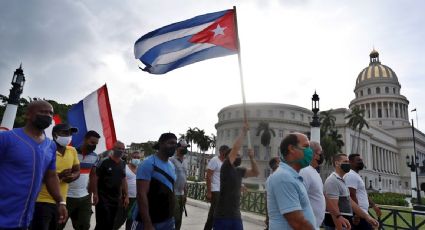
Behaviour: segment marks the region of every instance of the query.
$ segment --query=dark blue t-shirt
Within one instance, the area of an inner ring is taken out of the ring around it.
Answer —
[[[47,170],[56,170],[56,144],[50,139],[46,137],[44,141],[40,143],[35,142],[32,138],[25,134],[22,128],[18,128],[10,131],[0,132],[0,228],[9,228],[28,227],[32,219],[34,209],[34,205],[42,183],[43,178]]]

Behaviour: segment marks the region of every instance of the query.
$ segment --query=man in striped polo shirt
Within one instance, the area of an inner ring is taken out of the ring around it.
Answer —
[[[78,154],[78,158],[80,162],[80,177],[76,180],[69,184],[68,194],[67,199],[67,204],[68,214],[72,221],[73,228],[76,230],[90,230],[90,221],[92,213],[92,204],[91,193],[88,188],[92,187],[89,184],[89,177],[93,167],[95,167],[98,160],[98,156],[94,151],[98,143],[100,136],[96,131],[91,130],[86,133],[84,138],[83,143],[77,150]],[[62,226],[62,230],[63,229],[66,223]]]

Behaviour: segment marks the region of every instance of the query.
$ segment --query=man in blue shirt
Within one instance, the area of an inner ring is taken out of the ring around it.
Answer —
[[[269,230],[288,229],[293,229],[314,230],[315,219],[302,178],[298,173],[301,169],[309,165],[314,154],[309,146],[309,140],[304,134],[298,133],[291,133],[282,140],[280,147],[281,153],[281,162],[278,169],[268,178],[266,183],[267,189],[267,198],[269,221]]]
[[[136,217],[135,218],[132,229],[139,230],[174,230],[175,228],[174,218],[173,217],[175,204],[174,187],[174,183],[176,179],[175,168],[173,164],[169,161],[169,157],[173,156],[177,147],[177,137],[172,133],[165,133],[160,136],[158,143],[153,147],[158,150],[158,152],[148,157],[139,165],[136,176],[137,182],[137,203],[138,209],[135,210]]]
[[[0,132],[0,221],[0,230],[11,229],[21,230],[29,227],[33,216],[35,201],[38,195],[43,179],[49,192],[58,205],[59,217],[59,222],[63,222],[67,217],[66,204],[60,194],[59,181],[56,172],[56,146],[54,142],[46,137],[44,130],[51,124],[53,115],[53,108],[47,101],[38,100],[30,103],[27,108],[26,115],[26,125],[22,128],[17,128],[10,131]]]

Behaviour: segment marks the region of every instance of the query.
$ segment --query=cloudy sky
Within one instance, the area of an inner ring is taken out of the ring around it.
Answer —
[[[138,69],[139,62],[133,56],[133,43],[145,33],[166,25],[202,14],[219,11],[237,6],[247,102],[272,102],[292,104],[310,108],[312,94],[316,89],[321,99],[321,110],[346,107],[354,97],[353,91],[357,75],[369,62],[369,54],[374,46],[380,53],[380,62],[391,67],[396,73],[402,86],[401,93],[410,100],[409,110],[417,107],[420,129],[425,131],[425,82],[423,78],[425,74],[425,26],[425,2],[418,0],[405,1],[399,0],[320,1],[310,0],[248,0],[240,1],[218,0],[211,1],[167,0],[146,1],[134,0],[87,0],[83,1],[69,0],[23,0],[0,1],[0,93],[7,95],[11,86],[10,82],[13,72],[22,61],[27,80],[23,96],[47,98],[70,104],[75,103],[104,84],[108,85],[117,137],[126,143],[156,140],[162,132],[184,133],[190,127],[198,127],[205,130],[207,134],[214,133],[218,110],[226,106],[241,102],[237,56],[212,59],[172,71],[165,75],[151,75]]]

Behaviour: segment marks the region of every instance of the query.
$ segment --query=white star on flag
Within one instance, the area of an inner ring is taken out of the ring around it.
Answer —
[[[214,32],[214,38],[218,35],[224,35],[224,30],[228,27],[220,27],[219,23],[218,25],[217,23],[217,27],[213,30],[210,31]]]

